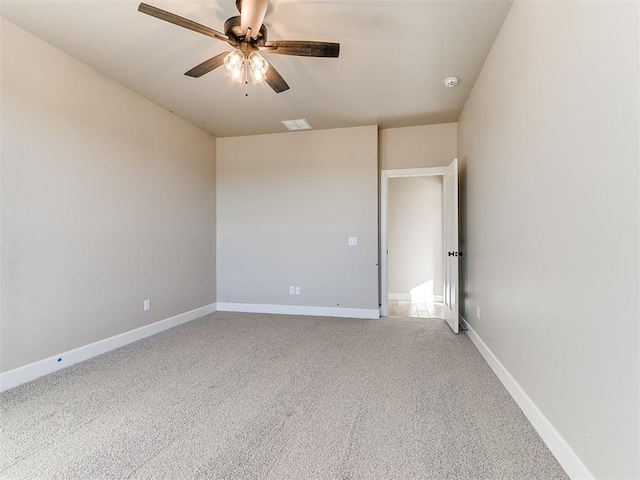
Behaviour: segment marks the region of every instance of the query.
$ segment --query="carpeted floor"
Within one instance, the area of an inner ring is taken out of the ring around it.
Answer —
[[[562,479],[568,478],[466,335],[452,333],[443,320],[401,319],[362,320],[218,312],[11,390],[1,395],[0,478],[7,479],[328,479]]]

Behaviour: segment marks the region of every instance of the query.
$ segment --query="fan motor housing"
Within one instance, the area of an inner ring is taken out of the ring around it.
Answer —
[[[238,42],[245,42],[245,32],[242,31],[241,26],[241,16],[235,16],[230,18],[225,22],[224,27],[226,35]],[[267,28],[262,24],[256,39],[252,39],[250,43],[255,46],[264,46],[267,40]]]

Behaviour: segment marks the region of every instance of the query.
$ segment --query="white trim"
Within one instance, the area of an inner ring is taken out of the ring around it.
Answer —
[[[411,294],[409,293],[389,293],[388,296],[388,300],[397,301],[411,301]]]
[[[444,295],[434,295],[434,302],[437,303],[443,303],[444,301]]]
[[[9,389],[72,365],[126,345],[214,312],[218,309],[214,303],[209,305],[186,312],[167,319],[163,320],[74,349],[0,374],[0,393]]]
[[[562,436],[555,428],[515,379],[464,318],[460,316],[461,322],[467,330],[467,334],[471,340],[528,419],[547,446],[572,480],[591,480],[595,478]]]
[[[225,312],[260,313],[298,315],[321,316],[372,319],[379,319],[379,309],[366,309],[346,308],[307,306],[285,305],[259,304],[229,303],[217,303],[217,310]]]
[[[388,205],[388,182],[390,178],[416,177],[427,176],[444,176],[446,174],[448,167],[431,167],[429,168],[395,169],[381,171],[380,184],[381,197],[380,206],[381,210],[380,219],[380,301],[380,307],[379,311],[381,316],[388,316],[388,257],[387,253],[388,247],[387,227]]]
[[[442,167],[415,168],[407,169],[398,169],[382,170],[381,173],[388,178],[417,177],[428,176],[444,175],[449,167],[445,166]]]

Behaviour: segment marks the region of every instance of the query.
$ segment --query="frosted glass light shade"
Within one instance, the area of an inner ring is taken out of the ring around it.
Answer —
[[[243,53],[239,50],[234,50],[227,55],[224,59],[224,64],[228,72],[228,74],[233,80],[238,82],[242,82],[245,65],[245,57]]]
[[[266,73],[269,67],[268,63],[260,54],[256,52],[252,52],[249,56],[248,62],[249,64],[249,69],[252,78],[252,82],[255,84],[263,82],[266,78]]]

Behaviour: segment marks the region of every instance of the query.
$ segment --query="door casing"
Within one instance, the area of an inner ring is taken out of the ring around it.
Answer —
[[[388,186],[390,178],[422,177],[429,176],[443,176],[447,173],[448,167],[437,167],[421,168],[381,170],[381,182],[380,189],[381,193],[380,218],[380,290],[380,316],[388,316],[388,238],[387,234],[388,220]]]

